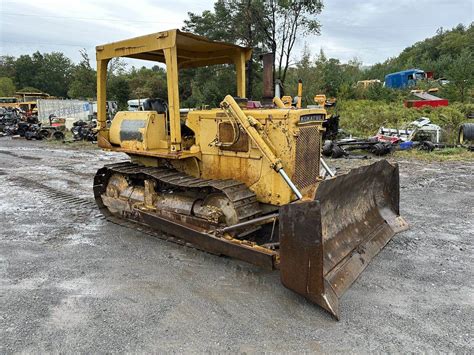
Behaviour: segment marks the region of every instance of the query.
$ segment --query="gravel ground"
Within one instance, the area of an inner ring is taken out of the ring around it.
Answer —
[[[90,149],[75,149],[69,146],[0,138],[0,327],[0,353],[27,352],[146,352],[159,351],[182,352],[261,352],[448,352],[472,353],[474,344],[472,330],[473,308],[474,162],[429,163],[401,160],[401,212],[411,226],[410,230],[396,236],[372,262],[341,300],[341,321],[337,322],[321,309],[281,286],[278,272],[263,271],[251,265],[163,241],[107,222],[98,213],[93,204],[91,182],[96,169],[107,163],[123,160],[127,156]],[[333,167],[363,164],[368,161],[328,161]]]

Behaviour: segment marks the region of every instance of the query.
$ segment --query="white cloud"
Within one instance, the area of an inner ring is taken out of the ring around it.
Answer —
[[[473,2],[469,0],[419,0],[415,2],[411,0],[385,1],[373,0],[357,1],[342,0],[338,1],[325,1],[325,7],[320,17],[322,28],[322,36],[311,38],[308,42],[312,51],[316,54],[322,47],[328,56],[332,56],[346,61],[355,57],[360,59],[366,64],[372,64],[383,61],[389,57],[395,56],[405,48],[416,42],[432,36],[439,27],[451,28],[460,23],[467,25],[473,20]]]
[[[38,50],[43,52],[61,51],[76,61],[79,59],[78,50],[86,47],[92,59],[96,45],[131,37],[173,28],[180,28],[188,17],[187,12],[200,12],[213,7],[214,0],[191,1],[177,0],[136,0],[128,2],[113,0],[82,0],[78,1],[50,0],[1,0],[0,14],[1,18],[0,33],[1,54],[19,55],[31,53]],[[434,34],[438,27],[450,28],[460,23],[468,24],[473,18],[473,2],[469,0],[398,0],[397,2],[373,0],[358,1],[348,0],[327,0],[320,18],[322,26],[322,36],[312,36],[299,39],[298,44],[300,51],[305,41],[315,55],[322,47],[328,55],[346,61],[356,56],[366,64],[382,61],[388,57],[397,55],[403,48]]]

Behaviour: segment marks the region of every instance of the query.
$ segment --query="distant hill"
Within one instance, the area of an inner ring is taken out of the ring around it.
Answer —
[[[386,74],[411,68],[419,68],[428,71],[433,71],[436,78],[444,77],[449,70],[451,62],[458,57],[464,50],[474,54],[474,22],[467,27],[461,24],[450,30],[438,29],[436,35],[430,38],[418,42],[411,46],[404,49],[401,54],[396,57],[387,59],[385,62],[374,65],[364,73],[364,77],[368,79],[383,79]]]

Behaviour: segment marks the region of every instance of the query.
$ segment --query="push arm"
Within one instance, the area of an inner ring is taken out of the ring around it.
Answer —
[[[259,124],[257,120],[250,116],[246,116],[232,96],[227,95],[221,103],[221,107],[234,119],[240,124],[255,143],[261,152],[269,161],[273,169],[280,174],[298,198],[301,199],[302,195],[284,171],[281,161],[274,153],[256,128]]]

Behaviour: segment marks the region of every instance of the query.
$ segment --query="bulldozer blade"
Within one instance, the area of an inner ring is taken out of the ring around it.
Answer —
[[[339,306],[339,299],[365,268],[373,257],[382,249],[395,234],[407,229],[408,225],[399,214],[399,175],[398,166],[383,160],[371,165],[354,169],[349,173],[325,180],[319,184],[313,199],[285,205],[280,208],[280,269],[281,281],[284,286],[300,294],[324,308],[338,319],[340,315]]]

